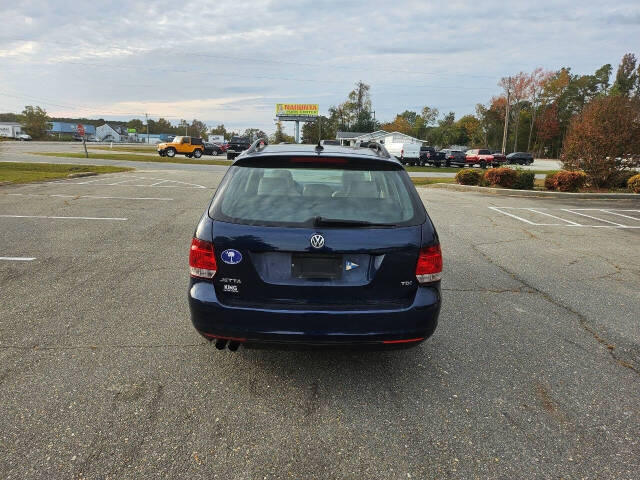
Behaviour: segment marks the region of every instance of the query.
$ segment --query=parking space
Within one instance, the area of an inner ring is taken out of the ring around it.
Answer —
[[[419,190],[439,233],[444,255],[443,308],[437,332],[424,344],[412,350],[379,353],[326,352],[218,351],[193,331],[186,302],[188,244],[195,226],[224,172],[156,170],[0,188],[0,477],[15,478],[635,478],[640,450],[640,330],[637,319],[640,308],[640,205],[638,201],[576,201],[499,197],[429,188]]]
[[[543,206],[539,207],[499,207],[491,206],[490,209],[530,225],[539,226],[578,227],[609,228],[635,229],[640,228],[640,209],[620,209],[613,205],[609,208],[548,208]]]

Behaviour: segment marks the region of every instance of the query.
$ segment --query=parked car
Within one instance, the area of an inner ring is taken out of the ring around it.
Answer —
[[[437,324],[441,301],[442,258],[438,235],[406,171],[383,147],[354,149],[345,147],[291,144],[261,145],[256,142],[230,167],[195,230],[190,249],[188,298],[192,322],[197,331],[220,348],[235,350],[241,345],[397,348],[415,346],[433,334]]]
[[[507,163],[511,164],[530,165],[534,162],[532,153],[522,152],[513,152],[506,156]]]
[[[21,141],[31,141],[32,139],[33,138],[29,135],[24,133],[21,133],[17,135],[16,138]]]
[[[181,154],[190,157],[200,158],[204,151],[204,143],[202,138],[185,136],[177,136],[169,143],[159,143],[157,146],[158,155],[162,156],[173,157],[177,154]]]
[[[424,146],[424,145],[420,147],[419,154],[419,164],[422,166],[429,164],[434,166],[439,167],[445,163],[445,154],[441,151],[437,151],[434,147],[430,146]]]
[[[216,156],[223,153],[223,150],[218,144],[214,143],[207,142],[203,142],[204,150],[203,149],[203,154]]]
[[[495,167],[506,164],[507,161],[506,156],[500,151],[494,150],[490,152],[493,156],[493,161],[492,165]]]
[[[235,136],[230,139],[227,150],[227,159],[234,159],[250,146],[250,141],[248,137]]]
[[[444,163],[446,167],[457,166],[462,167],[466,165],[466,157],[465,153],[459,150],[449,149],[445,149],[441,151],[444,155]]]
[[[481,168],[485,168],[489,165],[493,165],[494,158],[489,149],[471,149],[466,151],[466,162],[467,166],[472,166],[478,164]]]

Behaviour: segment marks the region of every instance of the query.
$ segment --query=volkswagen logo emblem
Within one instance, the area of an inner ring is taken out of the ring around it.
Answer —
[[[318,249],[323,247],[325,242],[325,240],[323,236],[319,234],[315,234],[311,236],[310,241],[312,247]]]

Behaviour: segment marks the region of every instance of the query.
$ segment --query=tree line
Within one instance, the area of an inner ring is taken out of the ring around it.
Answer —
[[[563,143],[572,119],[588,104],[598,98],[606,96],[616,96],[640,98],[640,64],[633,53],[628,53],[622,58],[612,82],[613,69],[610,63],[604,65],[591,74],[581,75],[572,73],[568,66],[555,71],[536,68],[532,73],[522,72],[501,79],[498,83],[503,93],[493,97],[486,103],[477,103],[474,114],[467,114],[456,120],[454,112],[440,113],[438,109],[426,106],[419,112],[406,110],[387,122],[377,122],[370,97],[370,86],[360,81],[341,104],[328,108],[329,116],[320,116],[320,122],[305,124],[302,131],[304,143],[314,143],[320,138],[335,138],[336,131],[359,132],[368,133],[379,129],[404,133],[436,146],[465,145],[469,147],[483,147],[498,150],[502,147],[504,129],[507,124],[506,151],[530,151],[539,156],[558,157],[562,151]]]

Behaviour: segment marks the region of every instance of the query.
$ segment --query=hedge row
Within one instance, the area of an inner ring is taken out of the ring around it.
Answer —
[[[479,169],[462,169],[456,175],[455,179],[458,184],[508,188],[515,189],[532,189],[534,185],[535,175],[532,171],[502,167],[486,170],[483,175]],[[572,171],[562,170],[546,176],[544,184],[547,190],[566,192],[577,192],[587,184],[587,175],[581,171]],[[620,178],[617,187],[622,188],[627,188],[635,193],[640,193],[640,174],[626,172]]]
[[[474,169],[462,169],[456,175],[455,179],[458,184],[469,185],[491,186],[493,187],[497,186],[505,188],[522,189],[532,189],[534,185],[535,174],[531,171],[519,170],[504,167],[488,169],[482,175],[481,171]]]

